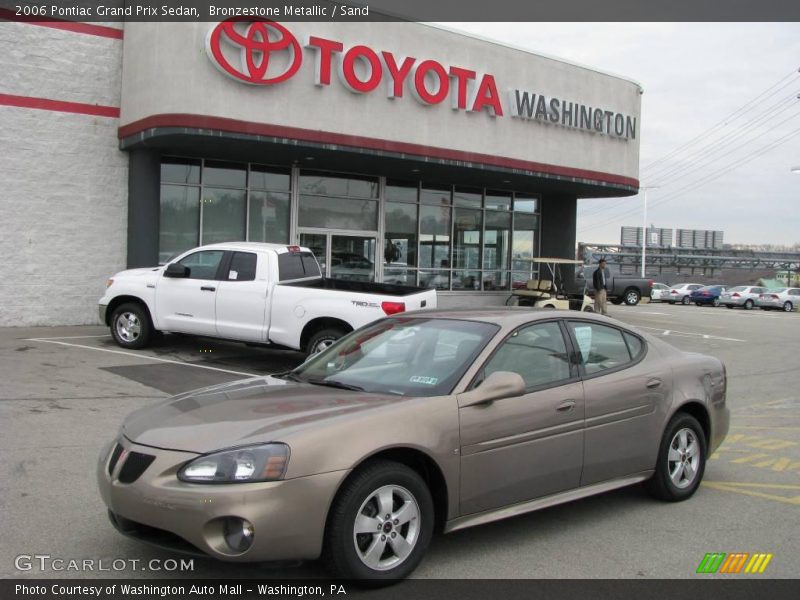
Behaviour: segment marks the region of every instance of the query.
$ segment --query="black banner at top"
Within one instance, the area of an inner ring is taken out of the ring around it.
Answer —
[[[238,17],[255,17],[286,21],[326,21],[359,22],[399,20],[434,22],[641,22],[645,21],[698,22],[800,22],[800,2],[795,0],[490,0],[350,0],[339,2],[324,0],[16,0],[0,0],[0,20],[64,20],[90,22],[141,21],[217,21]]]

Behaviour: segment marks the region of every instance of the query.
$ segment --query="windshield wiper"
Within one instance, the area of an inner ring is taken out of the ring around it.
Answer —
[[[309,380],[302,380],[305,382],[310,384],[331,387],[350,390],[355,391],[365,391],[363,387],[345,383],[340,381],[334,380],[327,380],[311,379]]]

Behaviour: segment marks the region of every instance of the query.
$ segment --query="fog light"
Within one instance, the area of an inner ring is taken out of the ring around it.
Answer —
[[[249,549],[253,542],[254,538],[254,526],[247,520],[235,517],[227,517],[223,523],[223,535],[226,543],[230,549],[238,553],[242,553]]]

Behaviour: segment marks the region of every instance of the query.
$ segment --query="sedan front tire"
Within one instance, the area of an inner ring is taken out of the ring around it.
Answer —
[[[434,510],[432,497],[426,483],[415,471],[400,463],[386,460],[376,460],[365,465],[347,480],[335,499],[328,518],[322,559],[336,577],[363,580],[369,585],[376,586],[386,585],[409,575],[420,562],[429,544],[434,528]]]

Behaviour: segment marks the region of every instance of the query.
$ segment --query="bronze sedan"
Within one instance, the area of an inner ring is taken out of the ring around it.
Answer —
[[[720,445],[729,428],[725,366],[716,358],[682,352],[662,341],[606,317],[541,310],[499,309],[459,311],[440,310],[392,316],[357,330],[292,371],[189,392],[135,412],[125,420],[119,436],[101,453],[97,472],[100,490],[113,524],[125,534],[160,545],[232,561],[323,558],[335,575],[381,583],[406,576],[419,564],[435,529],[450,532],[641,482],[660,500],[677,501],[689,498],[701,482],[707,457]]]

